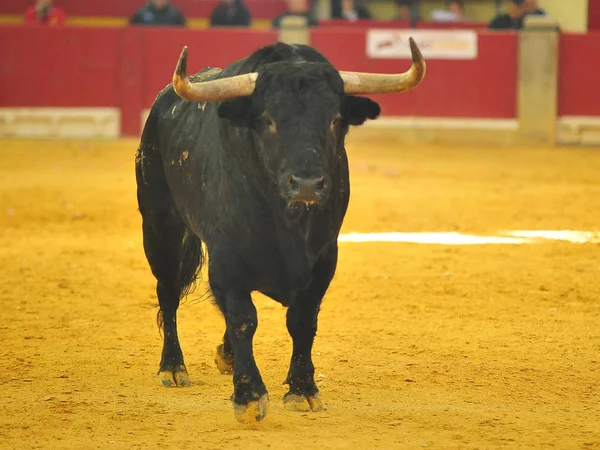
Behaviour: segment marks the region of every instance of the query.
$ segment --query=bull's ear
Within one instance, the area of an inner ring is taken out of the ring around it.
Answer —
[[[341,112],[343,118],[346,123],[350,125],[361,125],[368,119],[376,119],[381,112],[379,104],[368,98],[348,95],[345,97]]]
[[[220,118],[229,120],[232,126],[247,127],[253,123],[253,109],[252,104],[249,98],[245,97],[222,102],[219,106],[217,111]]]

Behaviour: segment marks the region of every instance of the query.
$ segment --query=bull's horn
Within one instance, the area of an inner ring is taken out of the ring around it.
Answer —
[[[400,74],[386,74],[351,72],[347,72],[339,71],[344,83],[344,91],[348,94],[370,94],[385,93],[406,92],[418,86],[424,78],[426,70],[426,64],[418,47],[412,37],[409,40],[412,56],[412,65],[408,71]]]
[[[184,46],[175,71],[173,77],[173,84],[175,92],[183,99],[196,102],[216,101],[237,98],[251,95],[253,93],[258,73],[251,73],[215,80],[203,82],[191,82],[187,75],[187,46]]]

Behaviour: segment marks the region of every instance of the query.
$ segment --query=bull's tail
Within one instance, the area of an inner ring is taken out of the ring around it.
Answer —
[[[184,299],[189,294],[194,291],[204,261],[204,257],[201,240],[195,235],[187,234],[183,242],[179,279],[180,300]],[[160,333],[162,337],[164,330],[164,322],[163,311],[159,309],[157,313],[157,325]]]
[[[183,299],[196,288],[196,282],[198,278],[204,261],[204,257],[201,240],[196,235],[188,234],[185,238],[183,244],[183,248],[179,279],[180,281],[180,298]]]

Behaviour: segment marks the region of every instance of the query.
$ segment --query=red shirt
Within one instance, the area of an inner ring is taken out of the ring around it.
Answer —
[[[44,20],[40,20],[37,15],[37,9],[33,6],[28,8],[25,12],[25,24],[31,24],[64,25],[66,18],[66,13],[62,10],[60,8],[52,7],[50,9]]]

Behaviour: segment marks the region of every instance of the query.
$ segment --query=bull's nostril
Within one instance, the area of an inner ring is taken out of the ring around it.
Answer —
[[[325,182],[324,177],[321,177],[316,180],[315,181],[315,188],[317,192],[322,192],[325,188]]]
[[[328,188],[328,183],[324,176],[318,177],[303,177],[292,175],[286,178],[287,188],[287,195],[295,201],[310,204],[322,201]]]
[[[294,176],[290,176],[290,177],[288,180],[288,185],[289,189],[293,191],[297,191],[299,188],[299,184],[298,182],[299,178]]]

